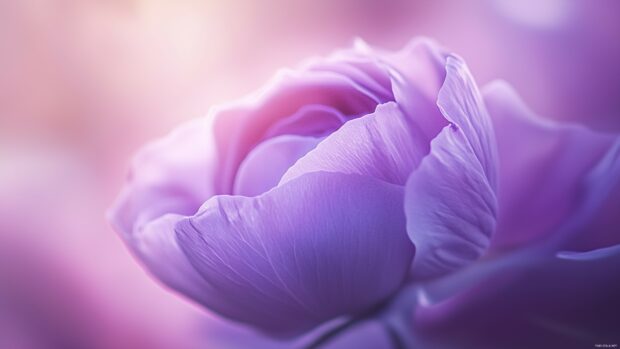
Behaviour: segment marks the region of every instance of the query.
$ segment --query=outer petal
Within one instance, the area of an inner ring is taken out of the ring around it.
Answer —
[[[214,193],[213,181],[215,170],[216,158],[212,130],[212,118],[191,120],[179,127],[166,137],[148,145],[137,154],[133,161],[130,175],[123,191],[110,210],[109,217],[113,225],[130,242],[134,233],[138,232],[148,223],[168,213],[186,215],[194,214],[202,203]]]
[[[586,184],[586,180],[592,170],[603,158],[618,137],[594,132],[581,126],[568,124],[558,124],[538,118],[524,104],[507,84],[500,82],[495,82],[486,87],[484,95],[497,134],[500,166],[500,180],[499,195],[500,207],[498,229],[492,243],[494,248],[514,247],[542,238],[555,231],[563,224],[580,215],[580,211],[588,208],[582,205],[589,190]],[[617,182],[619,174],[611,172],[598,177],[598,182],[606,177]],[[599,193],[604,196],[609,193],[609,189]]]
[[[432,288],[439,289],[444,285],[456,290],[457,294],[437,304],[417,307],[415,318],[415,324],[418,334],[427,341],[428,347],[489,348],[575,348],[591,347],[598,343],[612,344],[619,342],[617,314],[620,310],[620,280],[617,276],[617,267],[620,262],[620,245],[610,248],[582,253],[561,253],[560,257],[536,255],[528,252],[502,258],[477,265],[473,269],[487,269],[482,272],[470,272],[468,277],[463,278],[456,275],[457,283],[443,280]]]
[[[407,238],[402,210],[402,188],[366,177],[328,173],[313,173],[298,178],[261,196],[253,198],[222,196],[209,200],[196,215],[177,224],[177,239],[192,264],[213,287],[227,295],[221,304],[230,310],[221,314],[238,321],[246,322],[273,334],[286,335],[296,334],[334,317],[365,311],[384,300],[397,290],[406,275],[413,253],[413,247]],[[209,290],[205,290],[205,297],[209,297]]]
[[[174,227],[179,220],[187,215],[192,215],[213,193],[213,175],[215,171],[215,149],[212,132],[212,119],[205,118],[190,121],[182,125],[166,137],[150,144],[141,150],[135,157],[130,175],[123,191],[110,210],[108,216],[113,226],[121,235],[127,244],[153,274],[170,287],[205,305],[218,308],[217,294],[206,299],[204,290],[210,288],[209,284],[196,272],[176,243]]]
[[[186,216],[167,214],[152,221],[139,228],[131,237],[128,242],[134,253],[138,255],[150,272],[169,287],[205,306],[219,312],[225,311],[221,293],[215,289],[196,271],[178,245],[175,233],[175,225]]]
[[[461,60],[450,56],[447,61],[447,77],[439,95],[438,104],[443,114],[451,123],[432,141],[431,152],[411,175],[407,183],[405,201],[408,233],[417,250],[412,272],[421,277],[435,276],[454,270],[475,260],[486,250],[496,224],[496,153],[492,128],[475,83]]]
[[[395,103],[391,102],[378,106],[375,113],[348,122],[337,131],[330,135],[286,172],[281,182],[285,183],[306,173],[322,171],[364,175],[395,184],[404,184],[412,170],[418,165],[425,153],[424,147],[418,146],[407,119]]]

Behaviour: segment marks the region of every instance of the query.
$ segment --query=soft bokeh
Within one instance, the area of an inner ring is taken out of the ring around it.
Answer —
[[[0,348],[182,348],[202,347],[215,341],[213,331],[203,328],[204,312],[165,288],[148,276],[108,226],[103,215],[124,178],[130,157],[141,144],[161,135],[180,122],[206,113],[210,106],[253,92],[281,66],[293,66],[307,57],[327,53],[338,47],[350,45],[357,36],[379,47],[399,48],[413,36],[427,35],[464,57],[480,84],[499,77],[509,81],[537,113],[559,120],[574,120],[602,130],[620,130],[620,39],[620,3],[610,0],[583,2],[567,0],[388,1],[372,0],[257,1],[72,0],[0,0]]]

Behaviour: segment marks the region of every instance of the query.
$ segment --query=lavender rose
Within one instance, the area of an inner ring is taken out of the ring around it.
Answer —
[[[460,290],[482,278],[458,276],[492,260],[514,255],[513,251],[530,251],[529,246],[543,246],[537,256],[569,246],[600,206],[618,176],[616,136],[598,134],[578,127],[558,127],[522,116],[523,107],[514,104],[508,87],[486,95],[492,118],[463,60],[426,40],[416,40],[399,52],[383,52],[359,43],[352,49],[340,51],[325,59],[312,60],[298,70],[281,72],[260,94],[215,110],[206,118],[189,122],[167,137],[148,146],[137,155],[127,185],[111,211],[111,222],[147,268],[167,285],[226,318],[255,327],[267,335],[282,337],[298,336],[332,320],[377,317],[401,321],[390,329],[394,342],[412,346],[415,328],[438,328],[433,312],[438,302],[457,296]],[[617,242],[617,234],[602,233],[588,248]],[[413,321],[405,316],[415,309]]]

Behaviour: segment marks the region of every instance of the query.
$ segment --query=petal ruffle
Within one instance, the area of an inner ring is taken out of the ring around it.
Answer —
[[[432,142],[430,153],[412,174],[407,182],[405,197],[405,209],[409,236],[416,247],[416,255],[413,266],[413,274],[420,277],[433,277],[452,271],[479,258],[486,249],[495,229],[497,205],[495,189],[497,177],[497,162],[494,136],[487,113],[474,81],[464,64],[459,58],[449,57],[446,64],[447,76],[439,95],[437,103],[445,118],[451,122]]]
[[[338,51],[326,59],[319,59],[309,64],[308,69],[316,71],[329,71],[339,73],[349,77],[359,85],[372,92],[383,102],[394,100],[390,78],[386,71],[376,63],[374,57],[366,55],[361,55],[354,49],[352,50],[344,50]]]
[[[409,118],[411,127],[416,135],[416,140],[428,153],[431,140],[436,136],[447,123],[436,104],[439,92],[446,76],[445,68],[447,53],[432,40],[425,38],[416,38],[400,51],[394,52],[388,52],[370,47],[360,40],[356,41],[356,49],[365,56],[374,57],[376,64],[384,69],[388,74],[394,100]]]
[[[362,176],[327,173],[311,173],[277,187],[261,196],[252,198],[227,196],[214,197],[205,204],[196,215],[180,222],[176,228],[178,242],[192,264],[209,284],[227,296],[220,302],[226,310],[221,314],[235,320],[251,324],[269,333],[277,335],[293,335],[309,329],[331,318],[365,311],[383,301],[399,288],[407,273],[413,254],[413,247],[407,238],[402,210],[402,188]],[[209,297],[210,290],[205,290],[205,297]]]
[[[582,126],[571,124],[560,124],[539,118],[530,111],[511,88],[504,82],[495,82],[485,88],[484,97],[494,125],[498,142],[500,179],[499,192],[499,218],[497,231],[492,242],[492,248],[499,249],[516,247],[548,236],[572,220],[581,216],[581,211],[589,209],[584,203],[590,194],[587,179],[591,172],[604,157],[618,137],[613,135],[594,132]],[[619,173],[610,172],[599,176],[597,180],[617,180]],[[602,200],[609,191],[599,193]]]

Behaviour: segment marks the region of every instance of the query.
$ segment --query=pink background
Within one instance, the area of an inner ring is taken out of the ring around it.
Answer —
[[[267,1],[123,0],[105,1],[83,0],[0,0],[0,348],[204,348],[211,338],[203,320],[205,312],[160,285],[144,271],[107,224],[104,213],[121,186],[132,154],[146,141],[161,136],[181,121],[204,115],[213,104],[237,98],[261,86],[281,66],[293,67],[308,56],[323,55],[360,37],[371,44],[397,50],[413,36],[427,35],[465,58],[480,85],[499,77],[511,82],[535,111],[553,119],[578,121],[603,130],[620,130],[620,39],[620,3],[613,1],[528,0],[516,1],[409,1],[349,0]]]

